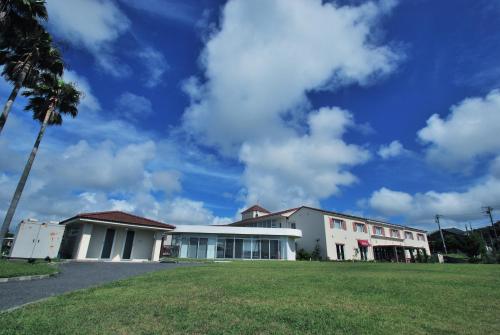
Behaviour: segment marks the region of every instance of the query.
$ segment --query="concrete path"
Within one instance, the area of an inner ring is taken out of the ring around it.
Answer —
[[[0,311],[13,308],[28,303],[52,296],[76,290],[95,286],[117,280],[153,271],[167,269],[171,269],[183,266],[188,266],[192,264],[152,263],[137,263],[85,262],[71,262],[59,264],[59,269],[60,273],[53,277],[43,279],[28,281],[19,281],[0,283]]]

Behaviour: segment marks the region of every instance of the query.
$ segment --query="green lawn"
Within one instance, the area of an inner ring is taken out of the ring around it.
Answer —
[[[39,275],[57,273],[57,266],[54,264],[50,264],[42,261],[31,264],[24,260],[0,260],[0,278],[7,278],[20,276],[33,275]]]
[[[5,314],[0,314],[0,334],[222,334],[300,334],[304,333],[369,334],[500,334],[500,267],[495,265],[449,264],[403,264],[288,262],[256,262],[217,263],[152,273],[100,287],[67,294]]]

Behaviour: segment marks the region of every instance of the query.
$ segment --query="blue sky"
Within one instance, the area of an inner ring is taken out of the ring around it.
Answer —
[[[63,48],[68,68],[65,78],[76,83],[85,94],[78,118],[48,130],[17,213],[17,219],[29,217],[58,220],[80,212],[119,209],[177,224],[225,223],[238,217],[242,208],[255,203],[272,210],[308,205],[403,223],[432,230],[434,214],[444,214],[444,225],[462,227],[466,221],[478,227],[487,224],[480,206],[500,207],[500,140],[496,139],[500,126],[500,47],[500,2],[459,0],[303,1],[184,1],[152,0],[145,2],[126,0],[48,0],[49,29]],[[39,127],[22,109],[26,101],[18,99],[0,141],[0,214],[4,214]],[[0,82],[0,93],[5,101],[10,89],[8,83]]]

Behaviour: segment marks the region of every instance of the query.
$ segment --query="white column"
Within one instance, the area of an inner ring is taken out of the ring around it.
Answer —
[[[159,261],[160,257],[160,255],[162,244],[161,246],[162,238],[162,233],[160,232],[155,232],[154,235],[154,240],[153,244],[151,260],[154,261]]]
[[[94,225],[86,223],[88,224],[82,224],[82,231],[80,236],[80,240],[78,250],[76,255],[76,259],[85,259],[87,254],[88,249],[92,231]]]

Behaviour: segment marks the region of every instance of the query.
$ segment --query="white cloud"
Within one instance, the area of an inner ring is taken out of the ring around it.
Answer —
[[[244,181],[246,188],[246,204],[263,203],[268,209],[275,210],[304,204],[317,205],[319,200],[338,193],[340,186],[346,186],[354,183],[358,180],[347,168],[366,162],[370,154],[359,146],[346,144],[342,139],[343,134],[348,126],[353,125],[351,114],[338,108],[323,108],[310,114],[308,119],[309,129],[309,134],[291,137],[285,140],[271,141],[263,141],[244,144],[240,153],[240,160],[245,164]]]
[[[128,92],[123,92],[118,98],[116,102],[115,113],[117,117],[124,118],[132,121],[136,121],[138,119],[144,118],[152,114],[153,110],[151,101],[145,97]]]
[[[92,95],[92,90],[87,80],[76,73],[70,72],[70,79],[77,82],[80,88],[87,93],[80,112],[76,119],[65,119],[63,126],[48,128],[33,166],[13,223],[17,223],[22,218],[33,217],[43,220],[60,220],[82,212],[116,209],[129,211],[164,221],[172,221],[170,216],[175,206],[185,204],[191,209],[196,206],[197,213],[189,221],[201,224],[224,221],[198,201],[195,206],[189,203],[190,199],[184,198],[184,202],[178,201],[178,192],[182,191],[181,179],[184,171],[192,173],[189,167],[205,162],[202,154],[187,145],[181,146],[171,139],[159,140],[145,131],[140,131],[130,122],[125,120],[107,119],[110,113],[102,113],[98,99]],[[31,115],[20,111],[21,106],[16,106],[0,139],[0,218],[4,215],[40,126],[31,120]],[[211,164],[207,163],[203,166],[207,171],[199,172],[206,180],[215,176],[209,176]],[[157,191],[163,192],[164,196],[154,197]]]
[[[433,222],[434,215],[439,214],[443,215],[446,220],[457,222],[462,222],[470,220],[477,220],[483,217],[481,211],[481,207],[485,206],[500,207],[500,175],[498,175],[498,161],[500,161],[500,156],[493,163],[491,169],[492,174],[479,179],[463,191],[454,191],[440,192],[432,190],[424,193],[418,193],[412,194],[391,190],[384,187],[379,190],[374,192],[368,202],[372,208],[385,215],[393,216],[400,215],[406,217],[408,220],[423,223],[428,223]]]
[[[49,15],[49,24],[55,35],[66,40],[69,43],[78,48],[83,47],[93,54],[96,60],[101,67],[111,74],[120,77],[129,74],[130,70],[126,65],[120,64],[113,55],[111,44],[121,35],[128,30],[130,26],[130,22],[126,16],[112,1],[106,0],[50,0],[46,2]]]
[[[150,47],[148,47],[138,52],[138,56],[141,60],[141,62],[146,68],[147,75],[144,79],[144,83],[146,87],[151,88],[155,87],[161,83],[164,74],[168,69],[169,67],[162,53],[155,49]]]
[[[369,200],[369,205],[373,208],[386,215],[401,215],[403,214],[408,215],[412,212],[413,198],[412,196],[408,194],[403,192],[393,191],[384,187],[379,190],[374,192]]]
[[[426,152],[428,160],[432,163],[440,165],[446,168],[467,172],[473,167],[477,158],[500,154],[500,141],[496,135],[500,132],[500,90],[493,90],[485,97],[475,97],[465,99],[456,105],[451,107],[450,114],[444,119],[435,113],[427,121],[427,126],[418,132],[419,139],[428,145]]]
[[[201,11],[196,7],[194,3],[188,2],[181,0],[168,0],[170,1],[158,0],[138,1],[136,0],[119,0],[123,3],[135,9],[140,10],[149,14],[188,24],[193,24],[197,21]]]
[[[377,153],[383,159],[387,159],[399,156],[403,154],[407,151],[399,141],[395,140],[396,141],[392,141],[389,145],[381,145]]]
[[[155,171],[151,177],[152,189],[162,191],[167,193],[178,192],[181,190],[180,173],[176,171]]]
[[[198,225],[230,223],[232,221],[226,218],[216,217],[211,211],[204,207],[204,203],[200,201],[195,201],[179,197],[170,202],[163,205],[162,208],[162,216],[166,217],[170,223],[174,224],[198,224]]]
[[[100,103],[99,103],[98,99],[94,96],[90,86],[86,78],[79,75],[74,71],[70,70],[65,70],[63,77],[64,77],[64,80],[75,84],[77,86],[78,90],[82,92],[83,94],[80,104],[80,106],[83,106],[91,110],[97,111],[101,109]]]
[[[227,3],[223,12],[221,28],[207,43],[202,58],[207,82],[196,89],[192,85],[186,91],[191,94],[192,103],[184,115],[184,128],[202,143],[220,148],[223,153],[236,155],[243,142],[264,138],[280,140],[296,134],[285,120],[299,119],[304,112],[303,107],[307,105],[306,93],[311,90],[332,89],[351,83],[366,84],[392,71],[400,58],[393,48],[376,44],[372,32],[376,30],[378,19],[392,8],[394,1],[368,2],[359,6],[342,6],[317,0],[301,0],[279,1],[263,0],[247,1],[235,0]]]

